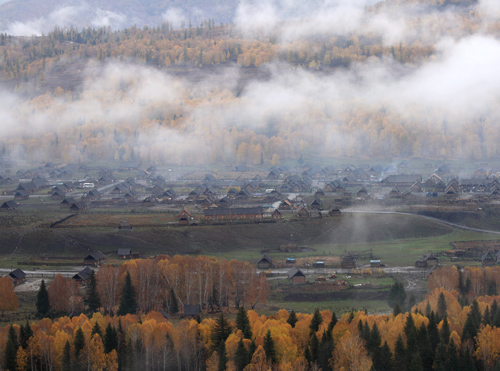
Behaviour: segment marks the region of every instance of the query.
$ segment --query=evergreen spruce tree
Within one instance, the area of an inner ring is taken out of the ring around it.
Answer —
[[[70,371],[72,370],[71,359],[71,346],[68,340],[66,343],[63,350],[62,365],[62,371]]]
[[[294,328],[296,323],[298,322],[298,319],[294,310],[292,310],[289,314],[289,316],[287,320],[287,323],[290,324],[291,327]]]
[[[482,323],[486,326],[491,324],[491,316],[489,306],[487,306],[484,313],[482,317]]]
[[[459,357],[460,367],[460,371],[476,371],[477,369],[472,355],[468,348],[466,348],[460,353]]]
[[[15,371],[17,368],[17,357],[18,341],[16,331],[11,324],[8,331],[7,343],[4,350],[4,370],[10,370]]]
[[[399,334],[397,340],[395,344],[394,357],[394,369],[400,371],[405,371],[406,369],[407,362],[406,355],[406,351],[403,339],[401,334]]]
[[[38,292],[36,301],[37,317],[42,318],[48,315],[48,314],[50,310],[50,306],[48,292],[44,281],[43,278]]]
[[[126,338],[124,330],[121,323],[121,319],[119,319],[118,327],[117,332],[117,356],[118,368],[119,370],[123,370],[126,362],[127,356],[127,351],[126,353],[127,345]],[[166,338],[167,336],[167,344],[171,341],[170,337],[167,332]]]
[[[311,336],[309,343],[311,356],[311,361],[314,363],[316,363],[318,359],[320,347],[319,341],[316,335],[316,333],[313,333]]]
[[[103,340],[103,335],[102,330],[98,322],[96,321],[93,327],[92,326],[91,337],[96,334],[98,334]]]
[[[331,331],[326,330],[328,331],[324,332],[320,343],[317,362],[319,368],[324,371],[332,371],[329,361],[332,356],[334,349],[334,343]]]
[[[407,367],[407,371],[423,371],[422,361],[421,360],[420,353],[418,352],[413,352],[412,358],[411,359]]]
[[[354,310],[351,310],[349,314],[349,316],[347,320],[348,323],[350,324],[354,318]]]
[[[429,317],[431,312],[431,307],[429,301],[427,301],[426,307],[425,312],[426,310],[425,315],[427,317]]]
[[[442,341],[446,346],[449,342],[450,332],[449,324],[446,316],[445,318],[444,316],[443,323],[440,334],[441,336]]]
[[[171,314],[175,314],[179,312],[179,308],[176,295],[175,296],[175,292],[173,288],[171,288],[170,293],[171,300],[170,309],[169,307],[170,311]]]
[[[270,330],[269,329],[264,339],[263,347],[266,355],[267,360],[273,362],[271,363],[276,364],[277,360],[277,356],[276,352],[275,345],[273,338],[272,338]]]
[[[447,349],[447,356],[446,369],[449,370],[459,370],[460,368],[460,363],[459,361],[457,348],[455,344],[453,339],[451,339],[448,344]]]
[[[85,346],[85,339],[83,331],[81,327],[79,327],[76,332],[75,334],[74,341],[75,353],[75,357],[78,358],[80,354],[80,352]]]
[[[222,312],[221,314],[217,319],[211,336],[213,345],[213,350],[218,350],[221,342],[225,342],[231,333],[232,332],[232,328],[229,322]]]
[[[422,365],[424,370],[431,370],[434,362],[434,349],[432,349],[430,341],[428,334],[427,327],[423,321],[420,327],[417,332],[418,343],[418,347],[420,354]]]
[[[238,341],[238,346],[235,353],[234,360],[237,371],[243,371],[244,369],[248,364],[248,354],[242,339],[240,339],[239,343]]]
[[[311,319],[310,330],[311,334],[317,332],[323,320],[320,313],[318,308],[316,308],[312,320]]]
[[[218,371],[225,371],[228,360],[228,359],[225,346],[225,341],[221,341],[218,348],[219,362],[219,364]]]
[[[95,273],[92,269],[87,282],[86,293],[84,298],[84,302],[87,307],[88,312],[91,313],[97,312],[101,306],[100,297],[97,288],[97,282]]]
[[[121,292],[121,296],[120,305],[117,314],[120,315],[131,314],[135,314],[138,306],[136,298],[136,292],[134,287],[132,284],[131,278],[128,270],[124,282]]]
[[[336,316],[335,312],[332,312],[332,317],[327,330],[328,333],[331,337],[331,331],[332,333],[333,329],[338,321]]]
[[[490,323],[493,324],[497,313],[499,308],[496,300],[495,298],[491,306],[490,315]]]
[[[488,284],[487,295],[492,296],[496,296],[497,294],[497,289],[496,282],[492,280],[488,282]]]
[[[492,325],[496,327],[500,327],[500,310],[497,310],[496,314],[492,323]]]
[[[401,307],[400,306],[398,302],[397,301],[394,305],[393,312],[394,317],[396,317],[398,315],[402,313]]]
[[[377,324],[375,323],[373,326],[369,336],[369,339],[367,341],[367,348],[369,353],[374,354],[378,352],[380,348],[382,340]]]
[[[431,311],[431,313],[429,317],[429,322],[427,326],[427,330],[429,337],[430,345],[434,352],[436,348],[440,341],[440,337],[438,328],[437,327],[436,319],[433,311]]]
[[[243,308],[245,307],[240,307],[237,314],[236,319],[236,325],[237,329],[241,330],[243,334],[243,337],[247,339],[251,339],[252,337],[252,333],[249,320],[247,313],[247,311]]]
[[[111,352],[113,350],[117,350],[118,346],[118,341],[117,332],[111,325],[109,322],[105,332],[104,339],[104,350],[106,354]]]
[[[478,332],[481,322],[481,315],[478,304],[477,300],[474,300],[471,306],[471,311],[468,313],[467,318],[462,331],[462,342],[464,342],[469,339],[470,339],[474,342]]]
[[[394,307],[395,304],[399,302],[400,306],[404,306],[405,300],[406,302],[407,295],[402,282],[395,282],[391,287],[388,297],[388,302],[391,307]]]
[[[385,341],[383,345],[381,346],[380,351],[375,354],[374,353],[373,362],[373,366],[376,371],[380,371],[391,370],[393,369],[393,364],[392,353],[386,341]]]
[[[253,338],[249,348],[248,353],[248,363],[250,363],[255,352],[257,348],[257,347]]]
[[[438,316],[438,322],[447,315],[447,307],[445,297],[443,292],[441,292],[438,298],[438,304],[437,302],[438,308],[437,314]]]
[[[439,371],[447,371],[446,367],[447,361],[447,355],[446,346],[444,343],[440,342],[436,349],[436,355],[433,367],[434,370]]]

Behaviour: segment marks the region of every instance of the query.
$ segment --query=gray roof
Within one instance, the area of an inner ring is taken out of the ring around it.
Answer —
[[[119,249],[118,250],[117,255],[119,256],[123,256],[130,255],[131,253],[131,249],[129,248],[121,248]]]
[[[200,314],[201,310],[201,306],[199,305],[184,305],[184,315],[187,316],[196,316]]]
[[[419,174],[411,174],[409,175],[390,175],[381,182],[384,183],[410,183],[412,184],[418,181],[419,183],[422,179],[422,176]]]
[[[89,267],[85,267],[83,270],[73,276],[73,279],[77,279],[86,280],[89,278],[90,274],[92,271]]]
[[[268,254],[264,254],[258,261],[259,264],[262,261],[269,261],[267,262],[272,263],[272,259]]]
[[[88,255],[84,260],[89,260],[93,259],[94,260],[98,260],[105,259],[105,255],[102,252],[98,251],[99,252],[95,252]]]
[[[305,278],[305,275],[300,269],[296,267],[292,267],[287,273],[289,279],[296,276],[304,276]]]
[[[9,277],[10,276],[15,279],[21,279],[25,277],[26,275],[26,273],[20,269],[19,268],[9,273]]]

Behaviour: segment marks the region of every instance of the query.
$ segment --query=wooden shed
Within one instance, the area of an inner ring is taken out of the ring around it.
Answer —
[[[9,275],[12,279],[13,280],[13,284],[16,285],[22,282],[26,279],[26,273],[22,270],[19,268],[9,273]]]
[[[195,318],[199,315],[201,314],[201,306],[199,305],[193,305],[188,304],[184,305],[184,317],[190,317]]]
[[[132,253],[130,248],[119,248],[117,252],[118,257],[124,259],[129,259],[132,257]]]
[[[185,209],[183,209],[180,213],[178,217],[179,223],[179,225],[188,225],[190,220],[192,219],[192,217],[190,213]]]
[[[296,267],[292,267],[287,273],[289,279],[292,284],[302,284],[306,282],[306,277],[304,273],[298,268]]]
[[[102,262],[105,260],[105,256],[102,252],[98,251],[90,254],[84,258],[84,265],[92,265],[97,266]]]
[[[81,284],[86,282],[90,275],[92,271],[91,268],[87,267],[85,267],[85,268],[73,276],[72,279]]]
[[[261,269],[268,269],[272,267],[272,259],[269,255],[265,254],[258,260],[257,265],[257,267]]]
[[[345,269],[355,268],[356,266],[356,260],[353,255],[349,253],[345,253],[341,258],[341,267]]]

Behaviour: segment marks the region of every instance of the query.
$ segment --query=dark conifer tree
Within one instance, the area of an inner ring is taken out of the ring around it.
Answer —
[[[63,350],[62,365],[62,371],[70,371],[72,370],[71,359],[71,346],[68,340],[66,343]]]
[[[419,352],[412,352],[412,357],[407,367],[407,371],[423,371],[422,361]]]
[[[393,369],[393,364],[392,353],[386,341],[385,341],[381,348],[380,347],[380,351],[375,354],[374,353],[373,362],[373,367],[374,367],[376,371],[380,371],[391,370]]]
[[[443,322],[443,324],[440,333],[441,339],[442,341],[446,346],[449,342],[450,333],[449,323],[447,317],[444,317]]]
[[[482,322],[485,326],[487,325],[491,325],[491,316],[489,306],[487,306],[484,313],[482,317]]]
[[[316,335],[316,333],[313,333],[311,336],[309,343],[310,350],[311,356],[311,360],[313,363],[317,362],[320,348],[319,347],[319,341]]]
[[[131,280],[128,270],[124,282],[121,292],[121,296],[120,305],[117,314],[120,315],[131,314],[135,314],[138,306],[136,298],[136,292]]]
[[[117,350],[118,346],[118,342],[117,331],[111,325],[109,322],[105,332],[104,339],[104,350],[106,354],[111,352],[113,350]]]
[[[429,337],[431,347],[434,351],[439,343],[440,342],[440,338],[439,331],[437,327],[436,319],[434,314],[435,313],[431,311],[431,313],[429,317],[429,322],[427,326],[427,330]]]
[[[399,303],[396,302],[394,305],[393,311],[393,315],[396,317],[398,315],[402,313],[401,307],[400,307]]]
[[[12,325],[9,327],[7,341],[4,351],[4,370],[11,370],[15,371],[17,368],[17,358],[18,340],[16,331]]]
[[[237,371],[243,371],[244,369],[248,364],[248,353],[246,349],[242,339],[240,339],[239,343],[238,341],[238,346],[236,350],[234,360],[236,367]]]
[[[431,311],[431,307],[429,302],[427,300],[427,303],[425,311],[425,316],[428,317],[430,316]]]
[[[252,337],[252,333],[249,320],[248,318],[247,311],[243,308],[245,307],[240,307],[237,314],[236,319],[236,325],[237,329],[241,330],[243,334],[243,337],[247,339],[251,339]]]
[[[397,340],[395,344],[394,357],[394,369],[400,371],[406,371],[407,360],[406,355],[406,351],[403,339],[401,334],[399,334]]]
[[[287,320],[287,323],[290,324],[291,327],[294,328],[296,323],[298,322],[298,319],[294,310],[292,310],[289,314],[289,316]]]
[[[428,371],[432,370],[434,359],[434,349],[432,349],[429,338],[427,328],[423,322],[417,332],[418,343],[418,347],[424,371]]]
[[[275,365],[277,361],[277,357],[275,345],[273,338],[272,338],[270,330],[269,329],[264,339],[263,347],[268,361],[271,361]]]
[[[170,294],[171,300],[170,307],[169,309],[171,314],[175,314],[179,312],[179,308],[177,300],[174,289],[172,288],[171,287]]]
[[[48,315],[50,308],[49,297],[47,289],[44,280],[42,279],[40,287],[38,292],[36,301],[37,317],[42,318]]]
[[[101,305],[100,297],[97,288],[97,282],[95,273],[92,269],[87,282],[86,293],[84,298],[84,302],[86,306],[89,313],[93,313],[98,311]]]
[[[75,353],[75,357],[78,358],[82,349],[85,347],[85,339],[83,331],[81,327],[79,327],[76,332],[75,335],[74,341]]]
[[[446,369],[449,370],[459,370],[460,368],[460,363],[459,361],[457,348],[455,344],[453,339],[451,339],[448,344],[447,349],[447,358]]]
[[[338,321],[336,316],[335,312],[332,312],[332,317],[328,327],[327,331],[331,337],[331,331],[332,333],[333,329]]]
[[[219,362],[219,364],[218,371],[225,371],[228,360],[228,359],[225,346],[225,341],[221,341],[218,348]]]
[[[127,353],[126,351],[127,345],[125,333],[121,323],[121,319],[119,319],[118,327],[117,332],[117,356],[118,368],[120,371],[124,369],[124,365],[125,365],[127,357]],[[169,344],[169,340],[171,341],[170,337],[167,333],[167,344]]]
[[[447,371],[446,367],[447,361],[447,351],[446,346],[444,343],[440,342],[437,347],[436,350],[436,354],[433,369],[437,371]]]
[[[499,308],[496,300],[495,298],[491,306],[490,315],[490,323],[493,324],[497,313]]]
[[[232,332],[232,328],[226,317],[225,318],[223,313],[217,318],[212,334],[213,350],[218,350],[221,342],[225,342],[231,333]]]
[[[323,320],[320,313],[318,308],[316,308],[313,317],[311,321],[310,328],[311,333],[313,333],[317,332]]]
[[[354,310],[351,310],[349,314],[349,316],[347,320],[348,323],[350,324],[354,318]]]
[[[369,353],[373,354],[379,351],[382,341],[382,339],[376,323],[373,326],[369,336],[369,339],[367,341],[367,348],[369,352]]]
[[[324,371],[331,371],[331,367],[329,361],[332,356],[334,349],[334,344],[332,335],[331,331],[326,330],[328,331],[324,332],[320,344],[318,358],[317,363],[320,369]]]
[[[250,363],[255,352],[257,348],[257,347],[253,338],[249,348],[248,353],[248,363]]]
[[[437,314],[438,316],[438,322],[447,315],[447,307],[445,297],[443,292],[441,292],[438,298],[438,304],[437,302],[438,308]]]
[[[93,327],[92,326],[91,337],[96,334],[98,334],[103,340],[103,335],[102,330],[98,322],[96,321]]]
[[[476,371],[477,369],[472,355],[468,348],[467,348],[461,351],[459,357],[460,367],[460,371]]]

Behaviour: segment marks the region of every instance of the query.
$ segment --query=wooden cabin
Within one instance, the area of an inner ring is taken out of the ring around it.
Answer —
[[[272,266],[272,259],[269,255],[265,254],[258,260],[257,264],[257,268],[262,269],[270,269]]]
[[[306,277],[304,273],[298,268],[296,267],[292,267],[287,273],[289,279],[292,284],[301,284],[306,283]]]

